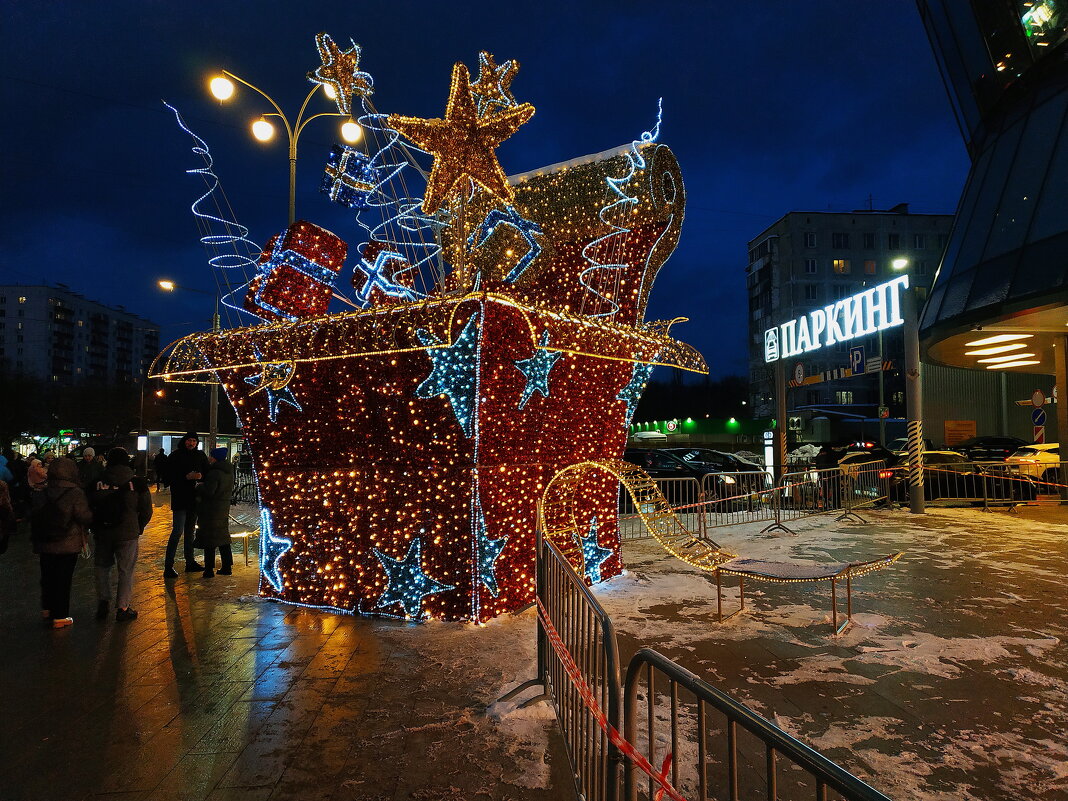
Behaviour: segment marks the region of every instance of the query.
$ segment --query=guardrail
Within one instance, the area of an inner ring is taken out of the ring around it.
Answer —
[[[924,488],[927,502],[980,505],[986,510],[998,507],[1014,508],[1019,505],[1061,504],[1068,496],[1068,470],[1059,462],[1014,463],[1010,462],[939,462],[934,459],[926,459],[924,466]],[[907,484],[901,478],[904,465],[892,469],[891,493],[895,500],[907,500]]]
[[[748,471],[744,472],[712,473],[702,476],[702,490],[705,501],[703,508],[704,524],[708,529],[745,523],[768,522],[775,519],[776,494],[774,484],[769,474],[762,471]]]
[[[703,509],[704,497],[701,484],[696,478],[687,477],[683,478],[658,478],[653,481],[689,531],[703,532],[705,524]],[[619,497],[619,529],[622,540],[642,539],[650,536],[629,494],[621,487]]]
[[[686,799],[722,799],[729,801],[744,799],[774,799],[778,801],[805,798],[827,801],[829,791],[848,801],[890,801],[887,797],[726,694],[654,650],[643,648],[631,659],[627,669],[624,693],[624,736],[652,765],[659,765],[670,755],[670,782]],[[649,776],[644,782],[633,762],[627,762],[623,800],[655,799],[658,787]]]
[[[234,472],[234,486],[231,498],[231,504],[240,504],[245,503],[258,504],[258,496],[255,472],[252,467],[236,468]]]

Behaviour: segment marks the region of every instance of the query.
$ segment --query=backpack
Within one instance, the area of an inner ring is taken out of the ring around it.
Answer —
[[[45,542],[57,542],[64,539],[68,535],[70,527],[70,516],[67,510],[59,505],[59,500],[69,491],[69,487],[52,500],[47,500],[31,513],[31,534],[34,539]]]
[[[127,512],[126,496],[130,492],[129,483],[121,487],[112,489],[105,494],[101,491],[93,495],[93,528],[116,528],[122,524]]]

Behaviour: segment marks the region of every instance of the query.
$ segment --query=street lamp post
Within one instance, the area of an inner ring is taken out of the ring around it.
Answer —
[[[885,420],[883,410],[885,406],[884,373],[885,358],[884,349],[883,331],[881,328],[878,335],[880,368],[879,372],[878,395],[879,436],[880,446],[885,447],[886,443]],[[891,261],[892,270],[899,271],[905,270],[908,266],[909,262],[907,258],[899,257]]]
[[[252,124],[251,129],[254,137],[261,142],[268,142],[274,137],[274,128],[266,117],[278,117],[286,130],[288,141],[289,175],[289,201],[288,218],[291,225],[295,220],[295,200],[297,148],[299,138],[307,123],[320,117],[348,117],[347,121],[341,126],[341,137],[350,144],[360,141],[363,129],[347,114],[336,112],[321,112],[304,119],[304,114],[313,95],[322,87],[325,94],[329,97],[330,91],[325,84],[315,84],[305,97],[294,123],[290,123],[277,102],[265,92],[248,81],[227,70],[221,70],[222,74],[212,79],[209,84],[212,94],[220,101],[227,101],[235,95],[234,80],[252,89],[268,101],[275,110],[264,114]]]
[[[165,291],[172,292],[176,290],[187,291],[214,296],[214,307],[212,319],[212,333],[218,333],[220,329],[219,296],[217,292],[210,292],[193,288],[181,286],[172,281],[164,279],[157,282],[158,286]],[[216,445],[218,430],[218,381],[213,381],[210,386],[209,430],[207,446],[208,450],[213,449]],[[142,390],[142,409],[143,407],[143,388]]]

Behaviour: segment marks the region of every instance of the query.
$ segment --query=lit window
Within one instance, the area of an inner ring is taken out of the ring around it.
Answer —
[[[833,271],[838,274],[849,274],[851,270],[850,260],[846,259],[834,259],[832,262]]]
[[[24,296],[20,296],[17,301],[21,304],[25,304],[27,300],[28,299]]]
[[[804,267],[805,273],[810,274],[815,274],[817,271],[817,259],[806,259]]]
[[[876,260],[864,260],[864,270],[865,274],[870,275],[875,275],[877,271],[876,268]]]
[[[837,404],[853,404],[853,391],[836,391],[835,395]]]

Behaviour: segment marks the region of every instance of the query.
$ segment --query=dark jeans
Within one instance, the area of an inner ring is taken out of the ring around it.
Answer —
[[[79,554],[45,554],[40,554],[41,584],[41,608],[49,611],[52,620],[70,617],[70,597],[73,574]]]
[[[230,544],[223,546],[210,546],[205,549],[204,563],[206,569],[214,569],[216,548],[219,551],[221,559],[221,570],[232,571],[233,559],[232,548]]]
[[[178,543],[184,533],[184,558],[187,563],[195,562],[194,543],[197,515],[195,509],[179,509],[173,511],[173,518],[172,529],[167,545],[165,561],[165,567],[173,566],[176,556]]]

